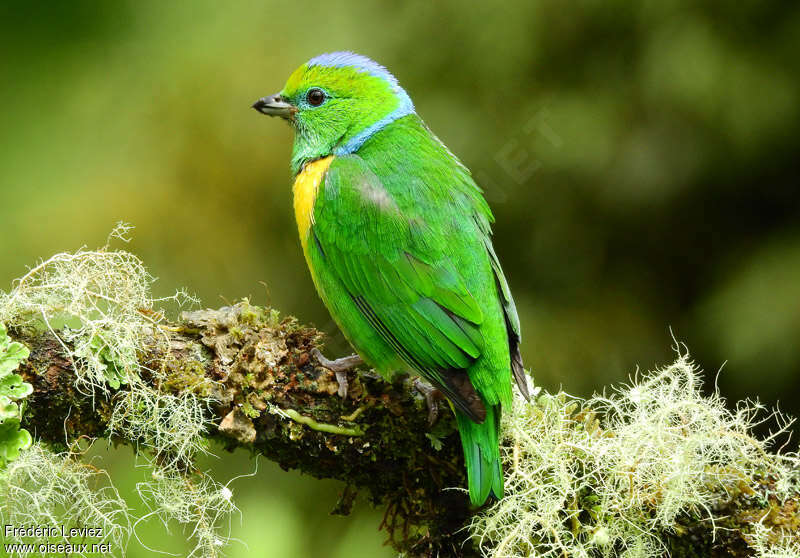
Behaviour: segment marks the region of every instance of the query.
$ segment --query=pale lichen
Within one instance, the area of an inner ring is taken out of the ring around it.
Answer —
[[[150,481],[137,484],[137,493],[151,511],[139,519],[137,524],[156,516],[168,532],[170,521],[176,521],[186,530],[184,534],[196,543],[186,557],[201,556],[205,558],[214,558],[220,555],[222,549],[229,541],[230,524],[226,530],[224,524],[238,510],[232,500],[232,492],[228,485],[222,485],[207,475],[200,473],[185,475],[173,470],[155,469]]]
[[[761,523],[756,523],[753,530],[749,538],[751,546],[755,552],[756,558],[796,558],[800,557],[800,542],[797,537],[790,534],[781,534],[775,538],[773,531],[765,526]]]
[[[97,250],[80,249],[73,253],[59,253],[33,267],[22,277],[16,280],[11,291],[7,293],[0,292],[0,322],[17,326],[45,326],[63,343],[65,355],[72,360],[78,379],[77,387],[91,391],[96,389],[105,390],[109,383],[114,387],[134,379],[139,368],[137,353],[143,349],[146,337],[164,317],[154,310],[155,303],[166,299],[153,299],[150,289],[154,280],[138,257],[124,250],[111,250],[108,244]],[[130,226],[120,223],[108,237],[126,241]],[[182,304],[193,299],[182,290],[168,298]]]
[[[113,411],[108,424],[109,436],[116,436],[129,440],[140,449],[157,458],[160,466],[184,468],[193,461],[198,453],[207,453],[208,443],[205,436],[209,422],[208,401],[202,401],[192,393],[187,391],[176,394],[163,393],[153,388],[137,387],[121,395]]]
[[[127,505],[111,482],[107,473],[79,460],[72,453],[55,454],[37,442],[22,452],[18,458],[0,471],[0,524],[19,527],[32,526],[64,527],[81,526],[90,526],[99,530],[99,535],[89,539],[93,544],[109,543],[108,555],[123,556],[131,531],[131,523]],[[76,540],[67,533],[63,535],[59,532],[44,539],[52,542],[68,544]],[[4,543],[31,542],[30,538],[18,537],[4,537]],[[78,551],[72,554],[80,556],[97,555],[90,550],[86,552]],[[32,541],[39,543],[44,542],[40,536]],[[30,555],[42,555],[32,551]]]
[[[725,491],[741,482],[754,484],[757,476],[769,470],[778,477],[791,477],[799,464],[796,455],[767,455],[766,448],[790,423],[783,421],[777,433],[766,440],[756,438],[751,431],[763,407],[746,401],[729,411],[718,394],[702,395],[700,375],[686,354],[679,354],[675,363],[607,394],[597,395],[586,401],[564,395],[539,395],[531,404],[518,397],[502,421],[505,437],[506,497],[473,519],[470,529],[486,556],[497,558],[524,556],[618,556],[654,558],[666,552],[658,534],[675,529],[677,517],[689,513],[715,522],[713,507],[727,496]]]
[[[139,494],[166,523],[171,518],[187,525],[195,522],[189,533],[197,543],[192,555],[217,556],[226,539],[219,535],[218,520],[235,508],[230,501],[230,490],[205,476],[197,483],[193,462],[198,453],[207,452],[210,396],[202,397],[189,390],[171,394],[161,388],[169,362],[150,362],[145,382],[140,357],[152,349],[153,340],[168,339],[162,333],[163,313],[154,307],[168,300],[181,305],[194,300],[182,290],[167,299],[154,299],[150,290],[154,280],[137,256],[123,250],[111,250],[108,244],[100,249],[57,254],[33,267],[6,293],[0,292],[0,321],[20,329],[46,329],[61,343],[63,354],[74,367],[77,388],[91,397],[113,394],[114,404],[108,420],[107,436],[127,439],[146,455],[153,470],[153,481],[139,485]],[[74,521],[104,526],[118,550],[130,529],[127,508],[112,487],[91,488],[91,475],[108,475],[71,457],[55,456],[36,444],[0,473],[5,497],[0,505],[0,514],[12,524],[49,523],[66,525]],[[120,223],[108,237],[126,241],[130,226]]]

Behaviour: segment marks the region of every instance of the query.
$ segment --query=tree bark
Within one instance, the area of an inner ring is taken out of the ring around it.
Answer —
[[[333,372],[319,365],[310,353],[321,346],[323,335],[315,329],[300,325],[293,317],[278,321],[268,311],[243,302],[230,307],[184,313],[179,321],[153,330],[152,341],[140,356],[143,379],[173,393],[191,389],[208,399],[212,425],[207,437],[220,441],[229,449],[244,447],[278,463],[283,469],[296,469],[316,477],[340,479],[347,484],[334,513],[348,514],[356,493],[365,492],[373,503],[386,508],[382,525],[393,547],[409,556],[476,556],[480,553],[464,528],[472,512],[465,491],[447,489],[466,486],[463,456],[453,417],[445,402],[439,402],[439,418],[432,428],[425,402],[406,376],[389,383],[364,367],[347,373],[349,388],[345,399],[337,395],[339,385]],[[66,445],[82,436],[107,437],[115,390],[89,396],[76,389],[74,368],[54,334],[9,328],[10,335],[30,348],[31,355],[18,372],[35,387],[28,399],[23,424],[35,437],[57,445]],[[677,530],[661,535],[672,556],[752,556],[747,540],[747,529],[767,515],[767,527],[800,530],[797,498],[780,503],[770,496],[773,479],[765,477],[755,490],[730,489],[728,502],[715,511],[724,530],[713,531],[710,521],[685,516]],[[154,366],[161,366],[161,375],[146,374]]]

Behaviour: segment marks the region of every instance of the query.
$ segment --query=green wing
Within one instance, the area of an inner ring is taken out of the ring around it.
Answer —
[[[492,267],[497,283],[498,294],[501,298],[508,339],[510,357],[511,361],[511,368],[515,381],[521,392],[526,399],[530,399],[527,381],[520,350],[521,334],[521,328],[515,304],[510,289],[491,241],[489,226],[487,222],[478,220],[477,224],[483,233],[484,244],[489,255]]]
[[[481,356],[485,342],[481,330],[485,315],[446,249],[447,242],[441,238],[438,222],[423,212],[411,212],[399,205],[396,197],[358,155],[335,157],[327,173],[316,202],[312,230],[313,240],[328,270],[336,276],[367,321],[410,367],[440,388],[457,407],[478,423],[485,418],[485,410],[465,371]]]

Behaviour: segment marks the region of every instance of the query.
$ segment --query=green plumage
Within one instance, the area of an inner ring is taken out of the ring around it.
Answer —
[[[444,392],[454,407],[467,465],[470,498],[474,505],[481,505],[491,493],[502,498],[503,482],[498,445],[501,406],[512,403],[512,367],[519,380],[522,368],[518,350],[519,324],[514,304],[490,241],[491,212],[467,169],[442,145],[413,111],[383,125],[352,152],[335,154],[319,186],[305,243],[306,257],[319,294],[349,342],[370,365],[388,375],[403,369],[420,375]],[[297,84],[281,93],[296,106],[311,85],[296,77]],[[320,83],[319,74],[313,79],[335,98],[338,82]],[[342,68],[330,68],[333,77]],[[295,124],[300,133],[303,123]]]

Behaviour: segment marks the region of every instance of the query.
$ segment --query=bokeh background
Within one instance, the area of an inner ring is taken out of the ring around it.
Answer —
[[[38,259],[60,251],[101,245],[119,219],[137,226],[130,247],[158,278],[156,293],[166,295],[183,286],[213,307],[246,296],[330,331],[332,354],[348,350],[315,294],[300,251],[291,210],[289,159],[292,132],[285,123],[259,115],[248,107],[258,97],[278,91],[293,68],[319,52],[347,49],[371,56],[394,72],[414,100],[419,114],[478,177],[496,214],[495,243],[517,300],[524,333],[523,354],[539,385],[582,395],[674,358],[669,327],[730,400],[753,396],[798,415],[800,407],[800,197],[797,165],[800,134],[800,4],[787,2],[605,1],[510,0],[499,4],[451,1],[402,3],[165,2],[132,0],[125,2],[1,2],[0,17],[0,290]],[[361,504],[350,518],[329,517],[341,486],[285,472],[262,460],[257,474],[232,484],[242,514],[233,521],[233,556],[391,556],[377,528],[382,512]],[[126,448],[105,451],[117,483],[128,493],[145,470],[132,468],[132,451]],[[222,455],[207,462],[221,481],[255,469],[247,454]],[[143,526],[142,537],[151,546],[180,553],[184,547],[180,528],[167,536],[155,526]],[[151,555],[133,540],[128,556]]]

